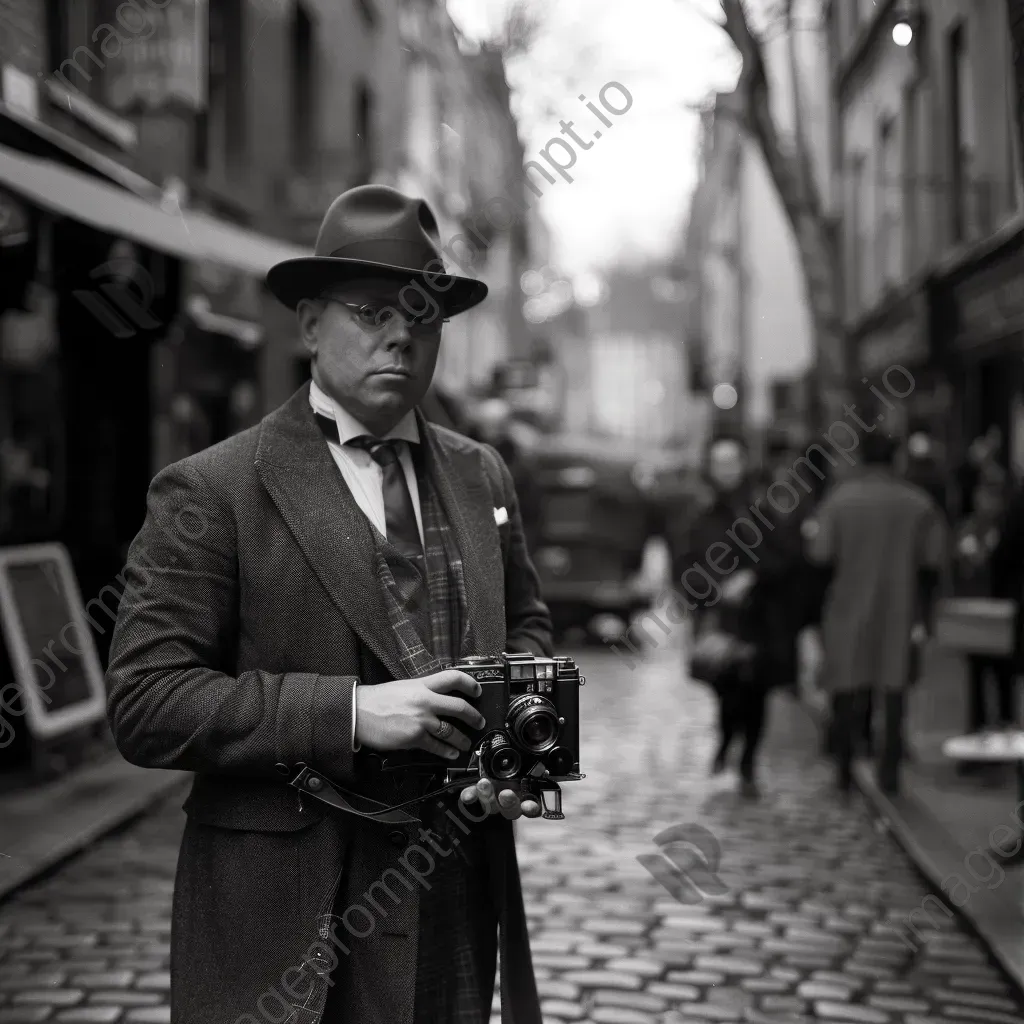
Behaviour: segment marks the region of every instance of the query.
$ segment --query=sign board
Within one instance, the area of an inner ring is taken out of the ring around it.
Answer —
[[[39,92],[38,83],[35,77],[10,64],[4,64],[2,70],[2,94],[4,103],[14,112],[30,120],[39,120]]]
[[[109,64],[107,100],[113,109],[122,112],[141,109],[149,114],[176,106],[192,111],[200,111],[206,108],[207,46],[207,0],[166,0],[165,4],[152,6],[146,11],[140,33],[121,47]]]
[[[103,675],[67,550],[60,544],[41,544],[0,549],[0,622],[13,669],[14,681],[0,696],[0,741],[12,729],[11,718],[25,716],[29,730],[37,739],[48,739],[104,718],[106,702]]]

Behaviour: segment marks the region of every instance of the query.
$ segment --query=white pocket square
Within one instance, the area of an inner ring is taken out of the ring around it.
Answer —
[[[508,521],[508,514],[505,507],[498,508],[494,508],[494,516],[496,525],[505,525]]]

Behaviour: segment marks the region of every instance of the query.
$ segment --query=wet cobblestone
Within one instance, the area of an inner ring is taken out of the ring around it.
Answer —
[[[518,828],[521,866],[545,1020],[614,1024],[734,1023],[765,1024],[1021,1024],[1024,1004],[975,939],[953,919],[925,919],[914,934],[905,922],[928,892],[899,848],[876,828],[860,798],[837,799],[808,719],[785,695],[774,699],[759,803],[740,802],[732,775],[709,779],[713,709],[705,691],[680,679],[681,653],[665,645],[632,672],[609,654],[580,652],[588,683],[582,693],[585,781],[564,786],[564,822],[523,822]],[[0,905],[0,1024],[167,1024],[170,915],[175,860],[183,821],[179,796]],[[691,823],[709,830],[721,852],[717,872],[729,891],[687,905],[674,899],[636,856],[660,853],[653,838],[669,826]]]

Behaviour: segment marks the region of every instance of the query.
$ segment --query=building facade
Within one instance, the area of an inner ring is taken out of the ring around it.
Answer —
[[[691,204],[681,264],[689,295],[684,338],[693,366],[699,370],[697,385],[708,392],[720,383],[734,386],[737,397],[735,406],[715,409],[714,420],[720,429],[739,429],[757,436],[774,420],[773,396],[780,381],[801,381],[814,365],[813,338],[802,265],[793,232],[758,144],[743,127],[744,101],[737,93],[719,93],[704,116],[699,179]],[[763,47],[771,108],[784,147],[794,147],[798,95],[802,128],[810,146],[811,167],[827,211],[832,204],[828,173],[829,115],[825,35],[810,28],[817,4],[809,0],[794,7],[797,30],[792,41],[776,28],[765,32]]]
[[[132,0],[3,0],[0,17],[0,546],[57,540],[69,548],[84,598],[112,589],[129,543],[142,523],[149,480],[164,465],[244,428],[291,394],[308,374],[291,314],[270,297],[261,280],[274,261],[309,252],[326,206],[340,192],[399,165],[405,112],[397,0]],[[102,657],[109,640],[116,600],[107,602],[96,631]]]
[[[952,464],[962,458],[969,439],[991,426],[998,426],[1007,442],[1003,456],[1019,466],[1024,458],[1021,415],[1022,373],[1020,309],[1012,282],[1020,271],[1020,174],[1012,98],[1013,78],[1006,4],[997,0],[930,0],[926,3],[827,3],[834,111],[833,176],[841,196],[845,316],[855,377],[876,381],[887,373],[900,375],[899,392],[908,391],[888,416],[896,431],[925,430],[933,435]],[[909,46],[896,45],[892,28],[901,19],[913,29]]]
[[[499,364],[528,355],[529,335],[523,313],[521,278],[529,262],[528,219],[525,214],[523,156],[501,54],[489,46],[471,47],[460,35],[441,0],[402,0],[400,7],[402,66],[399,77],[405,88],[404,124],[396,168],[391,179],[400,189],[426,197],[439,219],[444,257],[453,270],[483,279],[489,287],[489,300],[447,324],[436,379],[442,390],[462,395],[486,391]]]

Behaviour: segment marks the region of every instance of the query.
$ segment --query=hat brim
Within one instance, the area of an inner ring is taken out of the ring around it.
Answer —
[[[275,297],[287,307],[294,310],[303,298],[318,298],[329,285],[357,279],[376,276],[396,279],[407,284],[419,284],[430,298],[437,302],[446,317],[457,315],[468,310],[483,301],[488,293],[488,286],[482,281],[450,274],[427,274],[422,271],[406,267],[335,257],[317,257],[313,256],[287,260],[273,266],[266,275],[267,286]]]

